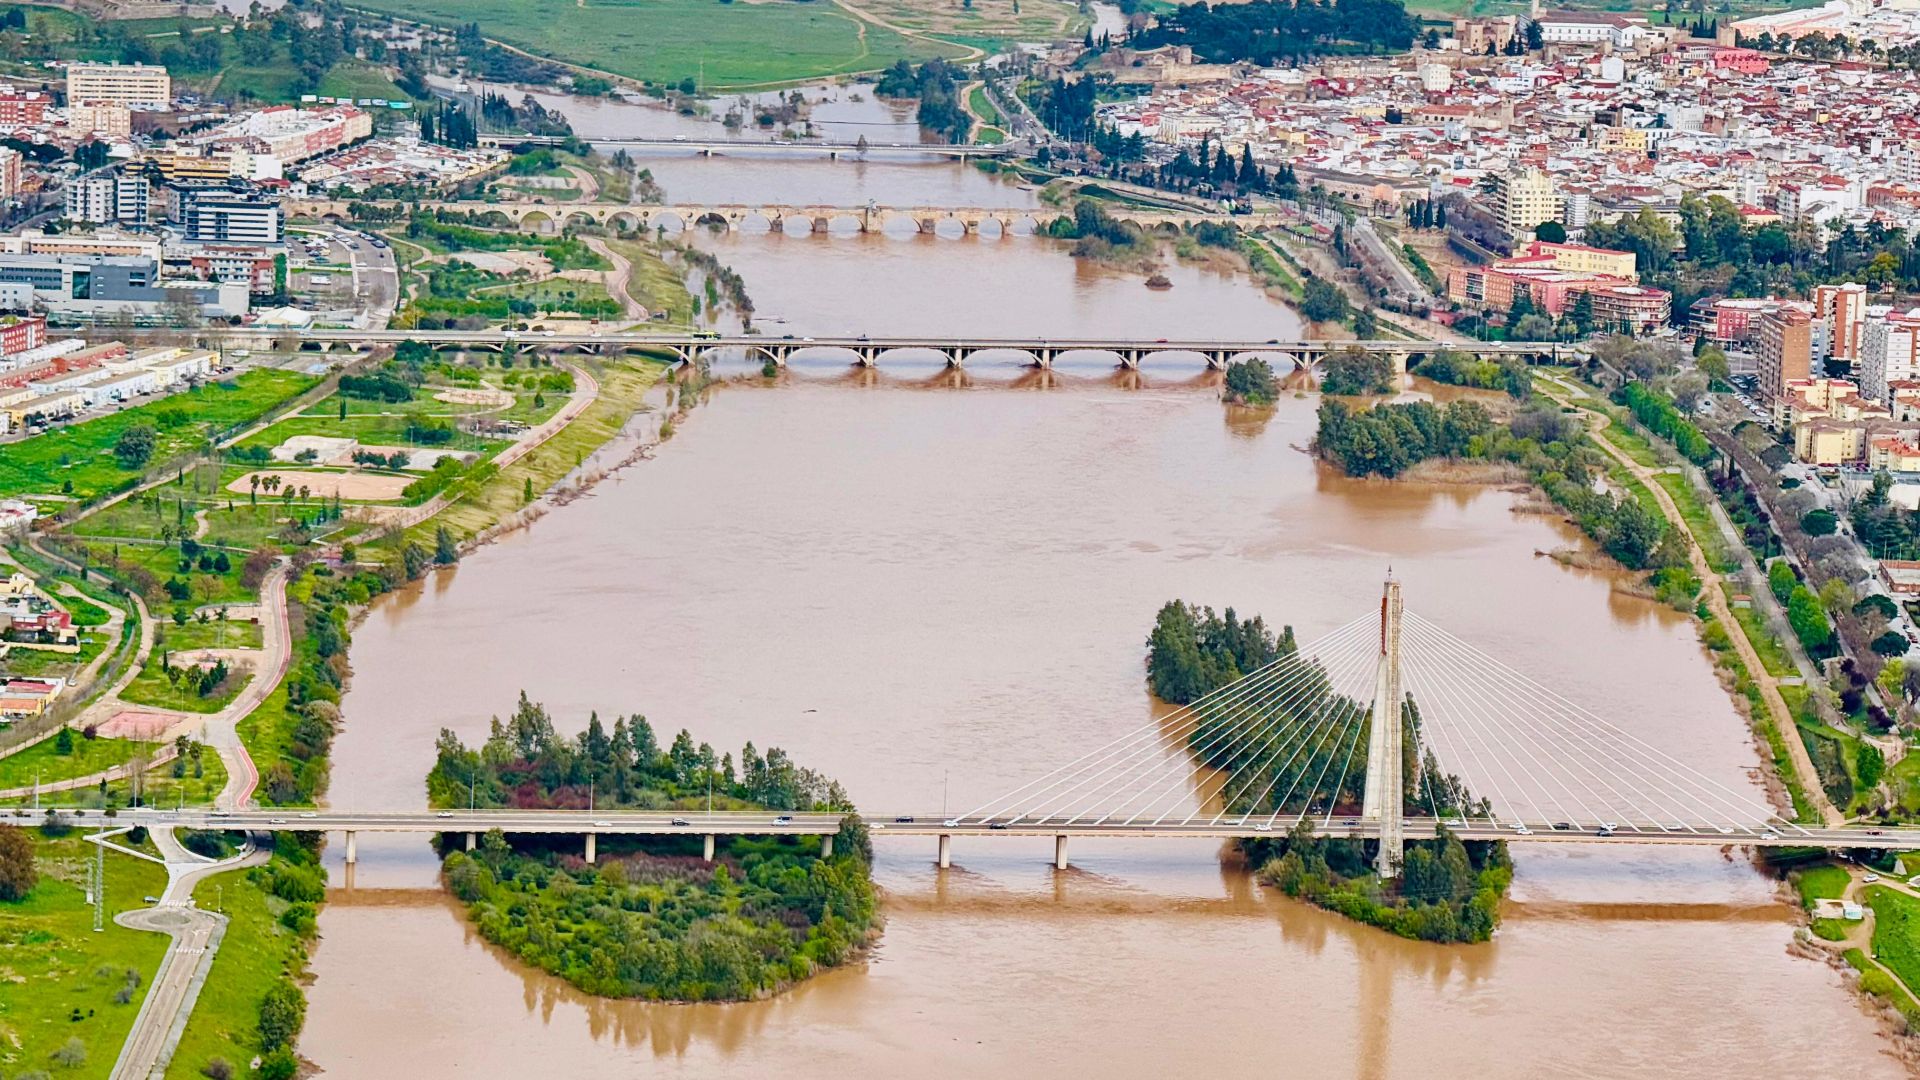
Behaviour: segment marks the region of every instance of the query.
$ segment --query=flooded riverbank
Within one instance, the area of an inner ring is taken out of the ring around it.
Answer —
[[[1198,363],[1123,376],[1089,365],[1037,379],[1015,366],[854,373],[825,360],[718,388],[655,456],[418,588],[380,602],[357,631],[331,795],[337,806],[418,807],[441,726],[472,740],[525,689],[571,731],[586,715],[636,712],[722,748],[779,745],[874,809],[942,812],[987,800],[1150,718],[1140,659],[1155,609],[1175,596],[1293,624],[1307,640],[1369,609],[1391,564],[1413,609],[1730,786],[1751,788],[1758,759],[1686,616],[1616,592],[1607,573],[1570,570],[1534,554],[1578,541],[1554,519],[1512,513],[1513,495],[1491,488],[1352,482],[1307,457],[1316,399],[1290,396],[1266,416],[1224,409]],[[1271,894],[1207,842],[1087,840],[1056,873],[1046,841],[958,840],[952,870],[936,870],[931,839],[877,840],[887,928],[872,960],[763,1003],[674,1007],[589,999],[485,946],[434,888],[436,862],[417,839],[363,837],[352,891],[337,887],[323,915],[303,1053],[334,1075],[523,1075],[640,1070],[686,1076],[1269,1075],[1276,1050],[1292,1072],[1366,1076],[1541,1076],[1900,1075],[1834,971],[1787,955],[1794,915],[1747,863],[1709,850],[1522,848],[1507,923],[1491,945],[1450,949],[1402,941]],[[1173,266],[1174,289],[1155,293],[1031,239],[731,236],[699,239],[745,276],[768,332],[1292,337],[1298,318],[1231,277]]]

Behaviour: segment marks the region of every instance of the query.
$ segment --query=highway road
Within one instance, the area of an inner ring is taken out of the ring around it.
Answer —
[[[142,808],[123,812],[120,823],[234,830],[446,833],[500,830],[511,833],[667,835],[825,835],[839,831],[841,814],[819,813],[577,810],[309,811],[286,810],[221,812],[199,809]],[[1920,827],[1863,827],[1809,828],[1770,821],[1736,825],[1621,823],[1604,833],[1597,823],[1493,822],[1482,819],[1468,823],[1448,822],[1448,828],[1462,839],[1552,843],[1643,843],[1920,850]],[[876,835],[1151,837],[1222,839],[1280,836],[1292,828],[1297,818],[1134,822],[1047,819],[942,818],[939,814],[862,814]],[[1315,819],[1315,833],[1326,837],[1367,837],[1377,832],[1378,825],[1358,818]],[[1405,819],[1405,834],[1409,839],[1432,838],[1437,822],[1428,816]]]
[[[510,833],[703,835],[782,834],[819,835],[838,832],[842,814],[718,811],[711,814],[697,811],[476,810],[347,812],[331,810],[216,811],[205,809],[141,808],[122,812],[118,824],[136,823],[152,828],[172,826],[202,829],[303,832],[404,832],[427,833],[484,832],[494,828]]]

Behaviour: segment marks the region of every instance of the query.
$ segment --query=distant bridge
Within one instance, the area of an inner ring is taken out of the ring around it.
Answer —
[[[965,160],[977,157],[1002,157],[1018,152],[1019,144],[1011,142],[990,145],[984,144],[887,143],[812,139],[798,140],[770,137],[764,140],[723,138],[717,139],[696,139],[685,137],[579,137],[583,141],[597,146],[646,151],[693,151],[703,156],[751,151],[785,153],[796,151],[821,154],[836,160],[842,156],[934,156]],[[570,140],[564,137],[503,134],[479,134],[478,144],[490,147],[543,146],[560,145]]]
[[[1401,374],[1411,364],[1440,351],[1460,352],[1480,358],[1516,357],[1531,363],[1562,363],[1580,354],[1576,346],[1555,342],[1443,343],[1395,339],[1327,341],[1298,341],[1230,339],[1163,339],[1149,342],[1134,338],[1079,339],[837,335],[812,337],[574,330],[516,331],[508,330],[446,331],[245,328],[223,332],[219,344],[229,347],[243,343],[276,350],[357,351],[414,340],[445,350],[567,352],[598,354],[636,352],[670,355],[677,362],[690,363],[709,353],[734,350],[784,366],[797,353],[815,351],[849,353],[859,366],[876,366],[891,353],[936,353],[955,368],[984,353],[1025,354],[1036,366],[1049,367],[1066,354],[1102,354],[1114,356],[1120,366],[1135,370],[1155,358],[1198,355],[1212,368],[1223,368],[1242,355],[1273,357],[1298,370],[1311,369],[1328,355],[1356,347],[1387,357]]]
[[[957,223],[967,234],[979,234],[991,223],[1002,237],[1036,231],[1063,212],[1047,208],[841,206],[791,203],[649,205],[455,201],[414,203],[374,200],[290,200],[285,207],[290,218],[351,220],[351,201],[396,209],[471,215],[479,224],[549,233],[576,226],[594,226],[632,233],[672,225],[683,229],[705,224],[718,224],[735,233],[756,220],[771,230],[792,233],[827,233],[840,224],[860,233],[886,231],[892,223],[910,223],[916,232],[936,233],[942,224]],[[1203,222],[1228,220],[1251,228],[1280,222],[1276,213],[1233,215],[1204,211],[1109,205],[1108,215],[1147,227],[1163,225],[1191,226]]]

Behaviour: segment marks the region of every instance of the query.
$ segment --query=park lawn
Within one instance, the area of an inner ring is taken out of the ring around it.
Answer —
[[[179,651],[202,649],[260,649],[263,643],[263,629],[258,623],[234,619],[222,620],[213,618],[203,622],[194,617],[182,626],[169,618],[158,623],[155,648]]]
[[[477,22],[486,35],[541,55],[642,80],[665,83],[698,80],[706,91],[802,81],[886,68],[899,59],[958,58],[965,50],[940,42],[912,39],[825,4],[715,4],[707,0],[369,0],[366,7],[448,27]]]
[[[95,628],[80,631],[77,638],[78,652],[69,653],[46,649],[32,649],[17,645],[13,646],[0,661],[0,674],[31,677],[50,676],[71,676],[114,645],[119,638],[103,630]]]
[[[294,730],[299,720],[287,709],[288,693],[285,678],[271,692],[262,703],[237,722],[237,732],[258,774],[262,777],[268,776],[276,764],[284,764],[296,773],[305,762],[291,754]]]
[[[0,758],[0,789],[30,786],[36,782],[44,784],[93,774],[123,764],[131,758],[137,745],[134,740],[115,738],[89,738],[76,731],[73,737],[71,752],[63,755],[56,750],[57,736],[46,738],[19,752]]]
[[[1751,603],[1746,607],[1732,605],[1731,609],[1760,658],[1767,673],[1778,677],[1797,674],[1785,647],[1771,631],[1763,615]],[[1723,592],[1730,593],[1723,581]]]
[[[1920,1002],[1916,1002],[1904,989],[1876,967],[1858,948],[1846,950],[1843,956],[1847,963],[1861,974],[1861,988],[1870,994],[1887,999],[1907,1020],[1909,1024],[1920,1024]]]
[[[1810,911],[1818,900],[1841,898],[1851,879],[1847,870],[1837,865],[1821,864],[1797,871],[1794,879],[1803,907]]]
[[[342,421],[335,412],[323,415],[303,414],[286,418],[242,441],[242,446],[272,448],[295,436],[307,435],[354,439],[366,446],[427,447],[406,438],[406,430],[412,418],[435,416],[435,408],[446,408],[445,403],[429,401],[421,402],[395,403],[392,413],[356,414],[352,412]],[[455,430],[449,441],[432,445],[428,448],[492,452],[505,444]],[[261,471],[292,470],[300,468],[299,464],[273,463],[257,467]]]
[[[64,482],[71,482],[73,497],[85,501],[135,485],[146,469],[124,469],[112,452],[123,432],[139,423],[151,423],[160,429],[149,467],[161,464],[204,445],[209,437],[221,438],[255,420],[309,388],[316,381],[309,375],[265,369],[246,372],[231,382],[214,383],[130,409],[34,436],[0,450],[0,497],[59,492]],[[175,410],[187,418],[170,429],[160,426],[157,417]]]
[[[115,547],[122,562],[142,566],[161,583],[177,577],[190,585],[189,598],[178,602],[164,596],[151,604],[156,616],[164,616],[167,608],[177,604],[193,607],[207,605],[249,603],[257,600],[257,591],[246,588],[240,581],[240,568],[248,554],[243,550],[228,550],[229,571],[201,571],[196,564],[189,572],[179,570],[180,556],[178,547],[148,542],[123,542],[116,545],[92,539],[89,543],[90,554],[110,558]]]
[[[942,39],[964,42],[994,53],[1009,41],[1032,42],[1079,38],[1092,21],[1074,4],[1051,0],[975,0],[965,5],[949,3],[931,4],[921,0],[865,0],[860,7],[888,25],[939,35]]]
[[[101,933],[93,933],[94,914],[83,893],[95,849],[76,832],[59,839],[46,839],[32,829],[40,879],[23,901],[0,904],[0,952],[7,977],[0,980],[0,1067],[10,1076],[46,1071],[56,1076],[106,1076],[129,1030],[166,949],[166,936],[117,926],[112,916],[145,905],[142,897],[158,894],[166,885],[166,871],[157,864],[109,852],[106,858],[106,902]],[[72,1070],[55,1067],[49,1057],[71,1039],[78,1039],[87,1052],[84,1066]],[[140,982],[125,1005],[113,1001],[125,983],[128,969],[138,973]]]
[[[362,399],[339,394],[332,395],[295,415],[300,417],[339,418],[341,403],[345,402],[347,417],[381,415],[397,411],[409,411],[416,415],[448,418],[487,411],[490,406],[441,401],[434,398],[435,394],[443,391],[463,388],[455,384],[430,383],[415,389],[416,396],[411,402],[401,403]]]
[[[348,97],[356,100],[377,98],[389,101],[410,101],[410,96],[403,90],[378,66],[358,60],[348,60],[334,66],[319,82],[316,92],[321,97]]]
[[[1867,905],[1874,909],[1875,927],[1872,942],[1875,958],[1879,960],[1910,986],[1920,984],[1920,900],[1882,885],[1868,886],[1864,894]]]
[[[535,492],[544,492],[619,432],[642,404],[643,397],[666,369],[658,362],[639,360],[608,364],[589,361],[584,363],[599,384],[599,393],[590,406],[544,444],[422,524],[406,531],[404,537],[433,549],[436,528],[446,524],[457,538],[467,538],[499,521],[524,506],[523,489],[529,480]],[[387,551],[382,558],[397,557],[396,551]]]
[[[269,894],[249,868],[212,876],[195,885],[194,903],[203,909],[223,911],[229,918],[223,941],[166,1074],[169,1079],[199,1080],[207,1063],[217,1057],[241,1068],[258,1052],[256,1037],[259,1003],[273,985],[290,976],[298,979],[306,965],[306,944],[277,920],[289,903]]]
[[[1700,497],[1687,477],[1681,474],[1664,472],[1656,475],[1656,480],[1668,493],[1709,563],[1718,573],[1726,574],[1738,569],[1739,560],[1729,547],[1709,508]]]
[[[997,127],[1004,124],[1004,118],[989,98],[984,87],[975,85],[969,93],[967,103],[969,110],[985,125]]]
[[[990,126],[981,126],[974,131],[973,136],[974,142],[983,145],[996,145],[1006,141],[1007,137],[1006,133],[999,128]]]
[[[217,712],[236,697],[252,676],[236,669],[213,695],[203,697],[194,689],[169,684],[162,671],[160,656],[156,653],[120,694],[128,702],[184,712],[203,713]]]
[[[518,282],[485,290],[484,295],[495,295],[534,301],[544,311],[557,311],[574,310],[570,305],[579,302],[590,302],[612,303],[612,297],[602,282],[555,277],[531,282]]]
[[[191,757],[183,768],[183,776],[177,779],[172,775],[173,763],[169,762],[149,770],[143,778],[142,789],[147,803],[155,806],[196,805],[211,805],[225,785],[227,775],[223,761],[211,747],[202,747],[200,759],[200,775],[195,776]],[[96,809],[131,806],[133,782],[127,778],[110,782],[104,794],[98,786],[60,793],[60,805]],[[5,801],[1,806],[31,806],[30,796]],[[49,800],[43,796],[43,805]]]
[[[1885,778],[1902,810],[1910,814],[1920,814],[1920,754],[1910,753],[1897,762],[1887,767]]]
[[[665,312],[667,316],[664,325],[686,327],[692,324],[692,296],[686,287],[684,275],[666,262],[653,245],[630,240],[606,239],[608,246],[629,260],[632,266],[627,286],[628,295],[651,313]]]

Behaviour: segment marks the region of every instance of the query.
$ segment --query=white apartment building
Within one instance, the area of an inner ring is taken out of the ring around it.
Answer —
[[[1884,404],[1891,402],[1889,384],[1920,379],[1920,308],[1899,312],[1877,307],[1868,312],[1864,328],[1860,368],[1862,389],[1871,398]]]
[[[126,106],[141,105],[166,108],[172,101],[170,76],[165,66],[138,64],[74,63],[67,67],[67,101],[72,102],[101,102]]]
[[[66,185],[64,193],[63,217],[72,221],[97,224],[103,224],[112,220],[115,212],[115,181],[111,175],[95,175],[77,178]]]

